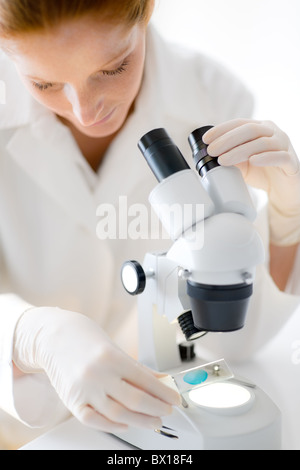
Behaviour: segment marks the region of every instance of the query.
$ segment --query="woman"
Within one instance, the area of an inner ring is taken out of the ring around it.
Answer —
[[[146,203],[149,192],[155,183],[136,148],[139,138],[154,127],[166,127],[187,156],[187,137],[193,129],[209,123],[217,126],[205,136],[211,155],[220,157],[221,164],[239,164],[248,184],[268,191],[270,204],[270,225],[262,220],[267,245],[271,236],[270,273],[280,289],[284,289],[293,267],[295,254],[300,240],[300,180],[299,161],[286,135],[271,122],[256,122],[245,119],[251,114],[252,101],[246,90],[227,72],[206,58],[176,51],[164,44],[148,24],[154,5],[153,0],[117,1],[46,1],[0,0],[0,44],[4,52],[0,66],[2,76],[7,88],[7,103],[1,110],[0,124],[1,236],[3,287],[0,299],[1,389],[7,391],[0,406],[29,425],[49,424],[62,417],[61,403],[85,424],[110,432],[120,431],[129,425],[154,428],[161,426],[161,417],[171,412],[173,405],[179,404],[179,396],[159,381],[160,375],[143,367],[121,350],[121,338],[134,342],[126,326],[132,302],[123,292],[118,280],[120,263],[127,258],[140,257],[153,246],[151,240],[102,240],[96,232],[96,211],[100,204],[111,203],[118,209],[119,195],[126,195],[128,203]],[[266,288],[271,297],[278,293],[265,265],[261,272],[253,319],[263,316],[264,305],[261,293]],[[286,312],[292,313],[298,299],[283,294]],[[258,332],[251,336],[245,331],[250,350],[261,345]],[[26,401],[26,386],[31,394]],[[13,362],[17,367],[13,378]],[[21,371],[27,374],[17,379]]]

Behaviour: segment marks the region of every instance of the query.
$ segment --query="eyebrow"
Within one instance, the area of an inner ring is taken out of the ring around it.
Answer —
[[[127,45],[125,49],[112,59],[95,72],[94,72],[90,75],[93,75],[97,73],[101,70],[109,70],[109,67],[113,64],[119,60],[124,56],[128,56],[132,52],[132,48]],[[52,81],[29,75],[26,75],[26,77],[33,80],[43,84],[53,83],[58,84],[59,82]]]

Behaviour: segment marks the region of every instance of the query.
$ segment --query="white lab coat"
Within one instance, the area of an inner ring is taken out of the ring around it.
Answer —
[[[135,110],[122,131],[111,145],[98,173],[93,172],[81,154],[68,128],[61,124],[54,115],[35,102],[21,83],[13,65],[4,54],[0,56],[0,79],[6,83],[6,105],[0,105],[0,253],[1,257],[0,308],[0,407],[24,422],[37,426],[50,423],[53,416],[60,417],[60,403],[44,376],[37,374],[13,381],[12,370],[12,349],[15,326],[21,314],[30,306],[55,306],[83,313],[100,323],[124,349],[136,342],[136,330],[130,330],[130,311],[134,311],[135,300],[124,292],[120,280],[120,268],[124,260],[133,258],[142,261],[145,252],[161,246],[144,240],[99,240],[96,234],[97,223],[96,210],[100,203],[113,203],[118,210],[119,196],[128,196],[128,205],[135,203],[147,203],[148,194],[156,182],[137,147],[139,138],[153,128],[165,127],[192,165],[187,138],[190,132],[203,125],[215,124],[237,117],[249,117],[252,111],[252,98],[243,86],[228,72],[204,56],[190,52],[184,52],[165,44],[151,27],[149,33],[145,77]],[[297,297],[279,293],[263,265],[258,271],[255,292],[248,315],[248,325],[242,332],[233,334],[222,342],[219,338],[207,339],[205,344],[218,354],[221,348],[231,357],[251,354],[276,332],[294,311],[299,301]],[[268,246],[268,230],[265,201],[257,200],[259,208],[258,226]]]

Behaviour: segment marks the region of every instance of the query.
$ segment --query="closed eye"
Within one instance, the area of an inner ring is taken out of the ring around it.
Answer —
[[[121,66],[114,70],[108,71],[110,70],[103,70],[101,73],[104,75],[112,76],[119,75],[126,71],[129,64],[129,62],[128,61],[124,61]]]
[[[36,88],[41,91],[44,91],[48,89],[53,87],[53,84],[51,83],[44,83],[32,82],[32,85]]]

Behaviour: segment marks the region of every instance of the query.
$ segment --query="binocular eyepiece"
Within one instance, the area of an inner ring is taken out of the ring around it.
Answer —
[[[179,149],[164,129],[154,129],[141,138],[138,144],[139,148],[146,160],[157,180],[160,182],[175,173],[179,171],[185,170],[190,168]],[[219,166],[217,159],[208,155],[207,146],[203,141],[203,137],[206,132],[214,126],[206,126],[195,130],[190,135],[188,139],[192,151],[196,169],[202,178],[210,170]]]

